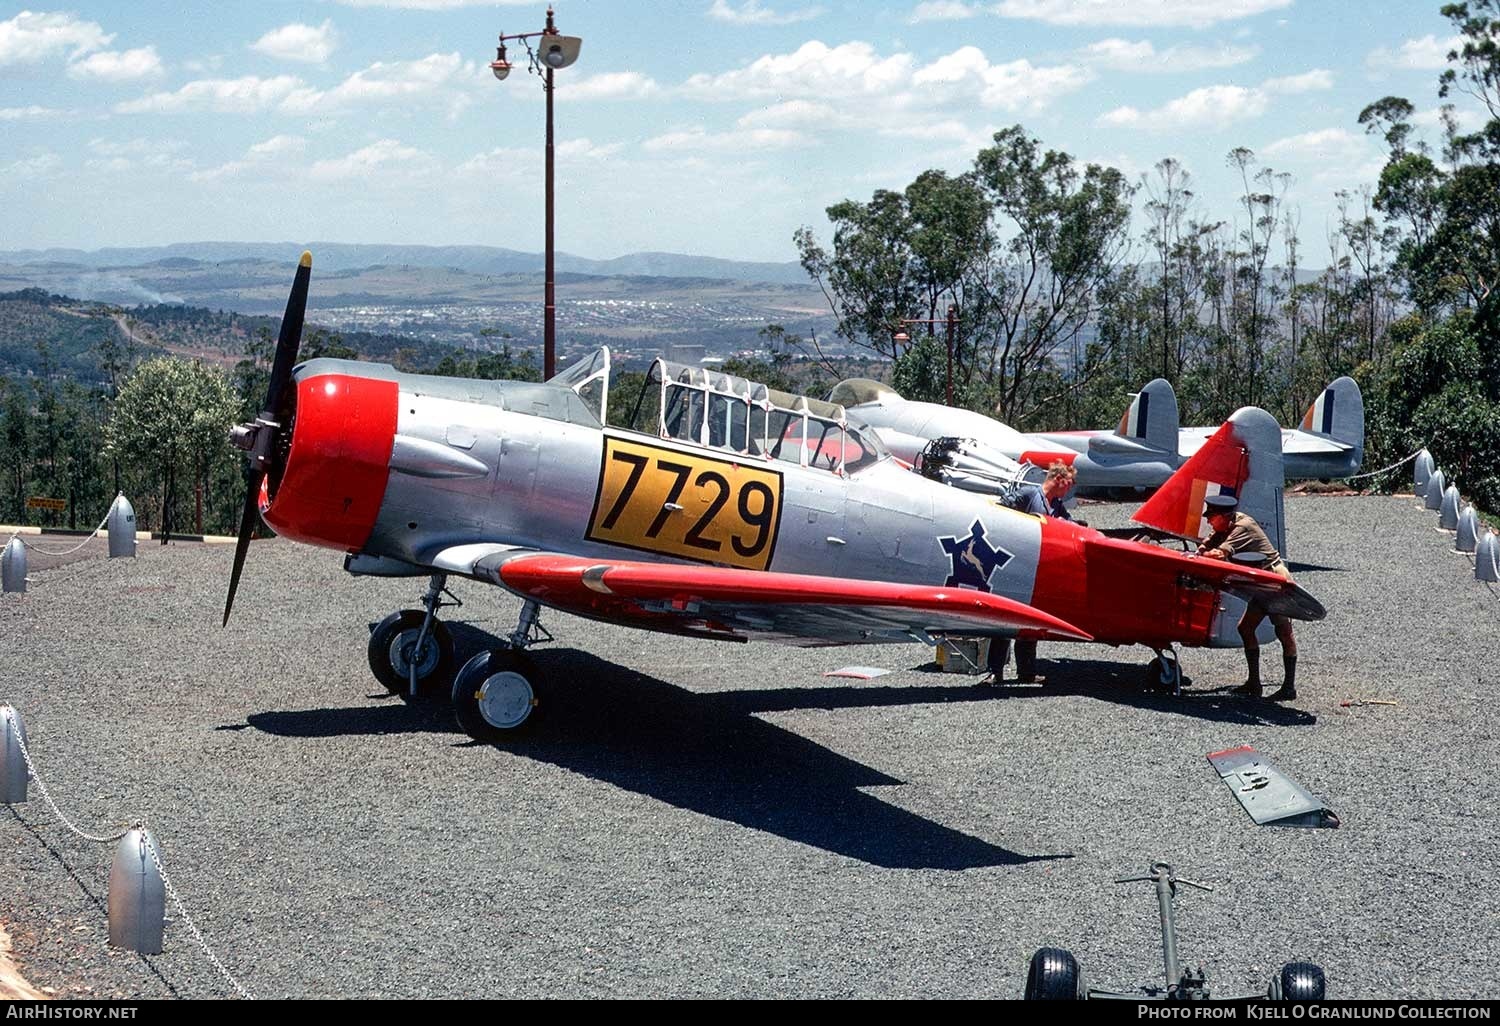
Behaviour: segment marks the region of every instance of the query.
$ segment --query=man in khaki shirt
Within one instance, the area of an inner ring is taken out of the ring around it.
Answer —
[[[1230,560],[1242,553],[1253,553],[1262,557],[1259,564],[1249,560],[1246,564],[1270,571],[1290,580],[1290,572],[1280,554],[1255,519],[1236,510],[1237,500],[1230,495],[1209,496],[1205,501],[1205,515],[1214,533],[1199,546],[1199,554],[1208,558]],[[1270,614],[1259,604],[1251,602],[1238,624],[1248,667],[1246,684],[1234,689],[1235,693],[1259,698],[1262,692],[1259,668],[1261,653],[1255,631],[1269,614],[1282,648],[1285,677],[1283,686],[1269,697],[1273,701],[1291,701],[1297,698],[1295,684],[1297,652],[1291,619],[1285,616]]]

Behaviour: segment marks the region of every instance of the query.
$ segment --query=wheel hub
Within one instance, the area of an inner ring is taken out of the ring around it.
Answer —
[[[506,730],[516,728],[529,717],[535,702],[533,690],[528,680],[521,674],[511,671],[505,671],[488,676],[475,695],[478,708],[485,721],[497,729]]]
[[[440,647],[435,638],[430,632],[419,654],[415,651],[420,632],[420,628],[399,632],[392,640],[389,653],[390,665],[401,678],[409,677],[414,662],[418,679],[424,679],[433,673],[440,659]]]

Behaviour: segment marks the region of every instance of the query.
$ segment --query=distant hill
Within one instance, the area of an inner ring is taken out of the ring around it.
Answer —
[[[182,262],[225,263],[262,260],[293,264],[303,249],[311,249],[320,272],[352,271],[375,266],[441,268],[482,275],[537,274],[543,270],[543,255],[487,246],[427,246],[326,243],[270,243],[198,242],[135,248],[13,250],[0,252],[0,263],[16,265],[64,265],[95,270],[123,267],[161,266],[167,269],[183,266]],[[791,285],[809,285],[806,274],[798,263],[748,262],[670,253],[649,252],[631,254],[608,260],[595,260],[559,253],[556,259],[557,271],[605,277],[638,276],[726,280]]]

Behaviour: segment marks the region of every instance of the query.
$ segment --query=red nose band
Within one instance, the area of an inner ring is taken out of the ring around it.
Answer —
[[[286,470],[267,508],[263,491],[262,517],[282,536],[313,544],[341,547],[355,553],[364,547],[375,524],[386,489],[399,408],[399,390],[396,382],[343,374],[326,374],[299,380],[292,440]]]

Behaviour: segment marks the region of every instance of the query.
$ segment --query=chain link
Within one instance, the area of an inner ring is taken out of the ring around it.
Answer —
[[[1374,476],[1388,472],[1395,469],[1416,458],[1423,450],[1419,448],[1408,456],[1397,462],[1380,470],[1348,476],[1342,479],[1348,481]]]
[[[13,714],[9,719],[11,735],[15,738],[31,776],[47,803],[59,820],[78,836],[95,843],[112,843],[123,838],[134,829],[141,829],[143,842],[162,881],[166,892],[171,898],[181,918],[210,962],[224,977],[241,997],[247,1000],[254,1000],[253,994],[240,984],[211,949],[190,914],[168,875],[153,841],[146,831],[144,821],[138,821],[114,834],[97,836],[80,829],[64,814],[53,799],[36,769],[18,724],[19,719],[13,704],[0,702],[0,709],[9,709]]]
[[[87,536],[77,545],[72,548],[60,551],[48,550],[35,545],[27,545],[28,550],[51,556],[66,556],[78,551],[97,537],[99,533],[105,526],[114,508],[113,502],[110,508],[96,529]],[[11,537],[14,538],[19,536],[19,531]]]
[[[233,976],[211,949],[190,914],[168,875],[153,841],[149,834],[143,832],[143,841],[163,882],[166,892],[171,898],[180,916],[207,958],[244,1000],[255,1000],[254,996]]]
[[[54,800],[40,775],[37,771],[18,725],[19,721],[13,705],[4,702],[0,707],[11,710],[13,714],[8,720],[11,733],[20,749],[29,772],[42,794],[46,802],[60,821],[79,837],[95,843],[111,843],[124,837],[130,830],[129,826],[111,835],[93,835],[76,826],[62,811]]]

